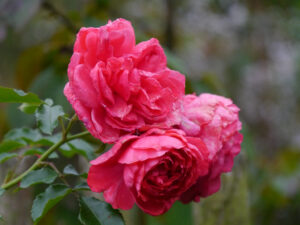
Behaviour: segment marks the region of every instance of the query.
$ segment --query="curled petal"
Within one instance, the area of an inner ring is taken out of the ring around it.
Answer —
[[[167,62],[164,52],[157,39],[153,38],[152,39],[140,43],[135,47],[134,54],[136,55],[137,61],[137,68],[143,70],[151,72],[156,72],[165,69]]]

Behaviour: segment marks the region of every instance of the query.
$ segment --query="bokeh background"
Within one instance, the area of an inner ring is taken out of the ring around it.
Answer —
[[[243,122],[244,141],[241,154],[236,158],[233,172],[222,176],[223,186],[219,193],[200,202],[187,205],[176,203],[172,209],[163,216],[155,217],[146,216],[136,209],[124,213],[128,225],[275,225],[279,224],[294,225],[300,222],[300,65],[300,0],[130,0],[0,0],[0,85],[36,92],[42,98],[50,97],[58,104],[62,104],[64,108],[72,112],[62,92],[67,76],[67,68],[76,34],[81,26],[103,26],[107,21],[122,17],[131,21],[135,30],[138,42],[154,37],[159,39],[167,54],[169,66],[185,74],[187,78],[186,93],[197,93],[208,92],[223,95],[233,99],[241,109],[240,115]],[[32,224],[30,217],[30,209],[36,190],[28,190],[6,196],[0,200],[0,213],[6,217],[6,225],[23,225]],[[33,117],[20,113],[15,104],[2,104],[0,108],[0,140],[8,129],[23,126],[35,126]],[[74,199],[68,199],[54,208],[40,224],[77,225],[78,207]]]

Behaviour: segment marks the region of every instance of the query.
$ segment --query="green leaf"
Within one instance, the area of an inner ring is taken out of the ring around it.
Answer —
[[[35,103],[39,104],[43,102],[38,97],[38,96],[32,93],[25,93],[24,91],[20,90],[18,90],[1,86],[0,87],[0,102],[15,103]]]
[[[3,142],[0,144],[0,153],[7,152],[9,152],[15,150],[24,146],[24,145],[19,142],[12,140],[8,140]]]
[[[85,182],[84,182],[77,184],[73,189],[73,190],[80,191],[90,191],[90,189],[87,183]]]
[[[69,164],[64,168],[63,173],[67,175],[73,175],[78,176],[79,174],[75,168],[70,164]]]
[[[33,203],[31,214],[33,221],[34,219],[34,224],[37,224],[40,219],[54,206],[70,193],[71,193],[71,189],[66,186],[62,184],[56,184],[50,186],[42,193],[38,195],[35,199]]]
[[[25,156],[32,155],[40,155],[44,153],[45,151],[44,149],[38,148],[30,148],[32,149],[27,149],[29,150],[25,151],[23,155]],[[59,155],[55,152],[51,153],[48,157],[50,159],[55,159],[59,158]]]
[[[44,150],[40,148],[33,148],[26,150],[23,154],[24,156],[33,155],[39,155],[43,154],[45,150]]]
[[[40,105],[35,114],[38,126],[43,133],[51,135],[54,129],[57,127],[58,123],[58,118],[59,116],[63,116],[65,114],[61,106],[58,105],[52,106],[53,103],[52,100],[49,99],[45,100],[46,104],[44,104]]]
[[[61,133],[59,133],[61,132],[57,133],[51,136],[44,136],[40,139],[35,142],[35,144],[43,145],[48,146],[52,145],[58,142],[61,138]]]
[[[80,174],[80,178],[81,177],[85,179],[87,179],[88,175],[87,173],[84,173]]]
[[[32,143],[42,139],[42,135],[40,133],[37,129],[23,128],[17,128],[12,130],[11,130],[4,136],[4,140],[12,140],[21,141],[21,143]]]
[[[55,152],[51,153],[48,157],[50,159],[55,159],[59,158],[59,155]]]
[[[94,159],[95,157],[94,147],[92,145],[85,141],[81,139],[75,139],[60,147],[62,148],[60,149],[62,153],[63,154],[67,157],[71,157],[76,154],[79,154],[83,156],[89,160],[89,161]]]
[[[0,156],[0,163],[2,163],[8,160],[9,159],[13,158],[14,157],[18,156],[18,154],[14,153],[1,153]]]
[[[121,214],[120,214],[118,210],[112,209],[112,208],[109,204],[92,197],[81,197],[80,200],[80,209],[79,218],[80,222],[84,225],[124,225],[124,221]]]
[[[53,144],[58,142],[61,138],[61,133],[57,133],[51,136],[44,136],[36,129],[32,129],[24,127],[25,128],[18,128],[10,130],[4,137],[4,142],[9,141],[16,142],[23,145],[28,144],[33,144],[47,146],[53,145]]]
[[[34,170],[28,173],[22,180],[20,184],[21,189],[22,188],[26,188],[36,184],[42,183],[51,184],[57,177],[57,173],[53,170],[49,168],[45,167],[38,170]]]
[[[158,216],[153,216],[145,214],[143,215],[145,220],[146,222],[147,220],[147,225],[175,225],[173,224],[180,225],[185,225],[194,224],[192,220],[193,219],[192,208],[192,204],[182,204],[181,202],[177,201],[176,201],[168,211],[162,215]],[[215,225],[219,223],[210,223],[206,221],[200,220],[204,222],[202,223],[195,223],[195,225],[206,225],[210,224],[211,225]],[[223,221],[218,225],[233,225],[233,224],[229,222],[227,223]],[[241,224],[246,225],[242,223],[237,223],[234,225]],[[211,213],[214,215],[215,211]],[[201,210],[203,209],[204,210],[202,207]]]
[[[34,114],[36,110],[39,106],[41,104],[31,103],[24,103],[20,105],[19,108],[22,112],[29,114]]]
[[[2,196],[5,191],[5,189],[1,188],[0,189],[0,196]]]
[[[50,106],[54,105],[53,104],[53,100],[49,98],[48,97],[45,101],[45,105],[46,104]]]

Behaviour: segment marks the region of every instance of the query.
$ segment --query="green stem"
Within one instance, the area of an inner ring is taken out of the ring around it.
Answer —
[[[60,116],[58,119],[62,129],[62,133],[65,133],[66,132],[64,122],[62,117]]]
[[[66,137],[70,130],[72,125],[73,125],[73,123],[77,120],[77,116],[78,115],[74,114],[67,126],[65,130],[64,130],[62,134],[62,138],[66,138]]]
[[[44,159],[46,159],[48,156],[62,145],[67,142],[68,142],[74,139],[80,138],[89,134],[89,132],[87,131],[83,131],[85,132],[80,133],[67,137],[62,136],[62,139],[58,142],[52,146],[45,152],[41,155],[39,159],[28,169],[17,177],[7,183],[6,183],[1,186],[1,188],[6,189],[7,189],[11,187],[19,182],[30,172],[38,167]]]
[[[1,188],[6,189],[7,189],[19,182],[30,172],[38,167],[41,162],[45,159],[54,151],[60,146],[64,143],[63,139],[62,139],[54,145],[50,147],[47,151],[43,153],[39,159],[28,169],[20,175],[14,179],[7,183],[2,185]]]
[[[55,163],[49,162],[41,162],[42,164],[43,166],[43,164],[49,166],[57,173],[59,177],[63,182],[66,186],[71,187],[70,185],[65,178],[64,174],[61,173],[54,164]]]
[[[76,139],[81,138],[90,134],[89,131],[85,131],[71,136],[70,136],[66,138],[66,142],[68,142],[74,139]]]

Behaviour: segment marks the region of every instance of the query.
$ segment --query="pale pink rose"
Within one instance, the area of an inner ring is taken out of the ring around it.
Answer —
[[[140,136],[128,135],[121,138],[110,150],[91,162],[91,166],[88,175],[87,182],[93,192],[103,192],[104,199],[115,208],[126,210],[131,209],[135,202],[144,212],[153,215],[159,215],[167,211],[172,205],[184,192],[194,184],[199,176],[204,176],[207,174],[209,165],[206,146],[200,138],[186,137],[184,132],[180,130],[164,130],[155,128],[149,130]]]
[[[196,184],[192,186],[189,190],[184,193],[181,197],[182,202],[188,202],[192,200],[199,201],[201,197],[206,197],[216,192],[220,189],[221,181],[221,173],[228,172],[232,170],[234,157],[239,153],[241,148],[242,136],[239,132],[241,129],[241,123],[238,116],[239,108],[233,104],[231,100],[227,98],[210,94],[202,94],[198,96],[192,95],[187,95],[182,99],[181,116],[181,121],[180,128],[185,131],[188,136],[197,137],[201,138],[206,145],[209,153],[209,158],[211,161],[209,172],[206,176],[200,176]]]
[[[109,22],[107,25],[97,28],[81,28],[77,36],[74,47],[74,51],[68,69],[69,82],[65,86],[64,93],[78,115],[92,135],[104,142],[112,143],[118,140],[122,136],[136,131],[137,129],[150,126],[163,127],[169,127],[175,123],[176,117],[172,116],[172,112],[176,106],[176,101],[184,95],[185,79],[183,75],[166,67],[166,57],[162,48],[156,39],[151,39],[136,45],[134,31],[130,23],[123,19],[118,19],[113,22]]]

